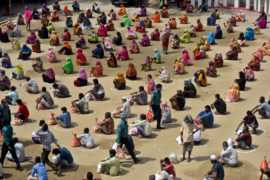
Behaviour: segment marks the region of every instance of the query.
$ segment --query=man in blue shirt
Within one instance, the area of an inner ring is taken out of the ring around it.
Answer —
[[[213,126],[214,122],[214,117],[212,113],[211,108],[209,105],[206,105],[205,108],[206,109],[202,111],[198,114],[197,118],[201,119],[200,120],[200,122],[203,126],[203,128],[211,128]]]
[[[66,107],[62,107],[61,110],[63,113],[55,117],[55,118],[60,125],[61,126],[64,128],[69,128],[71,125],[71,117],[69,112],[67,112],[67,108]]]
[[[41,163],[41,158],[38,156],[36,157],[35,158],[36,165],[33,166],[32,173],[29,175],[28,180],[48,180],[48,177],[46,169],[43,163]]]
[[[70,167],[74,165],[73,162],[73,158],[70,152],[67,148],[63,147],[62,146],[60,150],[57,148],[53,149],[52,153],[57,156],[58,154],[59,156],[59,161],[57,161],[56,165],[58,168],[57,175],[59,175],[61,171],[61,167]]]
[[[156,89],[156,90],[152,92],[151,97],[151,99],[149,103],[149,109],[151,108],[153,112],[154,116],[154,120],[157,120],[157,124],[156,128],[159,129],[163,129],[165,128],[160,126],[161,116],[162,116],[161,113],[160,102],[161,104],[161,96],[162,96],[161,94],[162,86],[161,84],[157,84]]]

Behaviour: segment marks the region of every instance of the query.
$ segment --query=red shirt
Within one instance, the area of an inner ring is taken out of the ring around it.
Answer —
[[[19,113],[23,114],[26,119],[29,117],[29,113],[28,109],[25,104],[23,104],[19,106],[19,108],[18,113]]]
[[[164,169],[170,176],[172,173],[174,180],[176,177],[175,169],[172,163],[168,164],[166,164],[164,165]]]
[[[168,47],[169,45],[169,38],[167,38],[163,40],[162,43],[162,47]]]

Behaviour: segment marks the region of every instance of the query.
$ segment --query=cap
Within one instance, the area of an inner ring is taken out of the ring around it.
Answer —
[[[216,160],[217,159],[216,155],[211,155],[210,158],[212,160]]]

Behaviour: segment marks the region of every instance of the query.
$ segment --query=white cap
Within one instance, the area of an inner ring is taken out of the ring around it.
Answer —
[[[212,160],[216,160],[217,159],[216,155],[211,155],[210,158]]]

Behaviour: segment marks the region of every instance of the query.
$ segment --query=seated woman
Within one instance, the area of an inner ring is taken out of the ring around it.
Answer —
[[[161,112],[162,116],[161,120],[161,124],[168,123],[170,123],[172,121],[171,116],[171,108],[167,105],[167,101],[162,101],[161,104]]]
[[[170,47],[174,49],[176,49],[180,48],[180,38],[179,37],[175,32],[170,42]]]
[[[200,20],[201,19],[197,19],[197,25],[195,27],[196,31],[199,32],[203,30],[203,25]]]
[[[82,30],[91,30],[92,29],[92,25],[89,19],[88,18],[84,18],[84,20],[82,24],[81,23]]]
[[[46,28],[49,24],[49,20],[47,16],[48,15],[43,14],[45,15],[42,15],[41,22],[41,24],[46,26]]]
[[[180,23],[183,24],[187,24],[188,22],[188,18],[186,13],[183,13],[179,18]]]
[[[34,7],[32,14],[33,19],[38,20],[36,19],[40,19],[40,12],[35,8]]]
[[[104,12],[103,11],[101,15],[97,17],[97,22],[99,25],[102,24],[106,24],[107,20],[107,18]]]
[[[117,60],[113,53],[114,52],[110,52],[110,56],[108,60],[107,58],[107,63],[108,67],[116,68],[117,66]]]
[[[71,16],[67,16],[66,18],[66,22],[65,22],[67,27],[73,27],[73,21]]]
[[[225,29],[226,27],[226,32],[229,33],[233,33],[234,32],[233,28],[233,24],[228,20],[225,25],[225,22],[224,25]]]
[[[245,89],[246,79],[245,80],[245,75],[243,71],[240,71],[239,74],[239,79],[236,79],[236,81],[239,86],[239,90],[242,91]]]
[[[106,37],[107,35],[107,30],[105,26],[103,25],[105,24],[101,24],[99,28],[98,29],[98,35],[101,37]]]
[[[93,74],[94,77],[98,78],[102,77],[103,73],[103,67],[100,61],[97,61],[95,67],[92,67],[90,73],[90,78]]]
[[[203,71],[205,70],[198,70],[194,75],[195,79],[194,77],[194,82],[199,86],[206,86],[207,84],[207,76],[205,72]]]
[[[131,19],[133,23],[134,22],[140,22],[140,15],[138,13],[134,12],[133,14],[133,18]]]
[[[182,54],[182,58],[181,61],[184,65],[185,66],[189,66],[191,63],[191,59],[190,59],[188,51],[185,49],[182,51],[183,56]]]
[[[87,62],[87,60],[84,54],[83,53],[81,48],[80,47],[77,51],[76,58],[76,65],[80,65],[78,66],[85,65]]]
[[[74,28],[74,35],[82,35],[82,29],[79,23],[75,23]]]
[[[49,67],[46,72],[42,74],[43,81],[47,83],[54,83],[55,81],[55,74],[52,68],[50,67]]]
[[[209,67],[207,67],[206,74],[207,76],[212,77],[217,77],[217,72],[214,62],[210,61],[212,62],[209,62]]]
[[[210,26],[215,26],[216,22],[216,17],[215,13],[212,13],[210,17],[207,18],[207,25]]]
[[[254,32],[251,27],[247,27],[246,29],[245,36],[246,40],[249,41],[254,40]]]
[[[223,59],[222,54],[223,53],[219,52],[215,54],[214,63],[215,67],[219,68],[223,67]]]
[[[72,5],[74,13],[75,12],[79,12],[80,10],[80,5],[77,0],[74,0]]]
[[[32,66],[34,70],[34,71],[39,72],[43,72],[43,62],[40,57],[36,57],[35,60],[35,61],[32,65]]]
[[[96,47],[96,49],[92,50],[92,56],[100,59],[104,58],[104,51],[101,45],[99,44],[97,44]]]
[[[140,43],[143,47],[150,46],[150,40],[147,34],[145,33],[143,33],[143,35],[142,39]]]
[[[116,56],[117,60],[119,60],[124,61],[129,60],[129,55],[127,49],[128,48],[124,45],[122,50],[120,50],[119,53],[118,51]]]
[[[133,54],[138,54],[140,51],[139,47],[135,40],[133,39],[129,49],[129,52]]]
[[[47,27],[48,31],[50,34],[54,31],[55,31],[55,29],[54,25],[50,22]]]
[[[53,10],[51,14],[51,20],[52,22],[59,21],[59,15],[56,10]]]
[[[126,78],[132,80],[136,80],[137,76],[137,71],[133,63],[129,63],[128,68],[126,72]]]
[[[215,35],[215,39],[222,39],[223,33],[220,27],[221,26],[217,26]]]
[[[19,41],[17,40],[19,39],[13,38],[13,41],[11,43],[12,49],[16,51],[21,49],[21,46]]]
[[[259,61],[262,62],[264,58],[264,54],[262,48],[257,48],[257,52],[256,52],[252,54],[254,58],[255,56],[258,57]]]
[[[86,74],[85,69],[81,68],[79,70],[79,77],[74,81],[74,85],[78,87],[82,86],[86,86],[88,82],[87,72]]]
[[[100,10],[99,6],[95,1],[92,6],[92,11],[98,14],[100,13]]]
[[[172,29],[176,29],[177,27],[177,23],[175,18],[171,18],[168,23],[169,23],[169,24],[171,28]]]
[[[97,43],[98,41],[98,36],[96,32],[94,31],[92,31],[88,38],[88,42],[91,43]]]
[[[145,21],[144,19],[145,28],[152,28],[152,20],[148,17],[146,17]]]
[[[242,52],[241,51],[241,47],[239,43],[234,39],[232,39],[231,42],[230,46],[232,50],[232,47],[236,47],[238,53]]]
[[[140,33],[145,33],[145,28],[146,28],[145,24],[143,20],[142,19],[138,25],[136,25],[136,31],[138,31]]]
[[[147,77],[147,83],[146,81],[147,87],[147,93],[150,94],[156,89],[156,87],[154,79],[153,79],[151,74],[150,73]]]
[[[27,37],[27,39],[26,43],[30,44],[34,44],[35,40],[37,39],[36,35],[34,31],[31,31],[31,35]]]
[[[55,0],[53,4],[53,10],[60,11],[60,7],[59,0]]]
[[[169,18],[169,14],[167,8],[164,6],[160,13],[161,13],[161,17],[164,18]]]
[[[67,16],[71,15],[71,13],[68,8],[67,5],[65,5],[63,11],[63,16]]]
[[[241,47],[245,45],[246,39],[245,41],[244,33],[242,32],[239,34],[238,41],[237,40],[238,43]]]
[[[265,41],[262,46],[264,46],[262,48],[265,55],[270,56],[270,41]]]
[[[78,40],[76,42],[76,48],[80,48],[85,49],[86,47],[86,42],[83,36],[81,35],[80,35]]]
[[[253,56],[252,60],[248,63],[248,66],[254,71],[259,71],[260,69],[260,61],[258,57],[257,56]]]
[[[181,36],[180,41],[183,43],[189,43],[190,41],[190,34],[188,29],[185,29],[184,32],[185,33]]]
[[[145,114],[141,114],[140,117],[140,119],[136,121],[131,124],[130,125],[131,129],[130,132],[135,132],[130,134],[132,135],[140,135],[140,137],[147,137],[151,136],[152,130],[151,125],[146,117],[146,115]]]
[[[81,22],[82,24],[85,18],[86,20],[85,13],[84,12],[81,12],[78,17],[77,19],[77,23],[81,24]]]
[[[44,24],[41,29],[41,30],[38,31],[38,35],[40,38],[41,39],[48,39],[49,37],[48,29],[47,28]]]
[[[161,56],[158,49],[156,47],[154,50],[154,54],[151,58],[152,62],[156,63],[157,64],[161,63]]]
[[[194,26],[195,25],[190,25],[189,32],[191,37],[196,37],[196,30]]]
[[[48,57],[49,62],[53,63],[56,62],[57,58],[56,60],[56,55],[54,51],[53,47],[49,47],[48,50],[47,55],[47,59]]]
[[[24,71],[21,65],[20,64],[16,64],[18,65],[15,65],[15,68],[12,72],[12,78],[19,80],[23,79],[24,77]]]
[[[170,74],[168,70],[163,66],[161,71],[159,71],[159,74],[157,74],[158,77],[161,82],[165,82],[166,83],[170,81]]]
[[[0,36],[1,42],[6,43],[10,41],[8,35],[7,31],[5,30],[1,30],[0,33],[1,31]]]
[[[50,15],[48,14],[50,14],[50,10],[47,6],[45,2],[42,6],[42,14]]]
[[[24,19],[21,13],[18,13],[17,21],[17,25],[25,25],[24,20]]]
[[[126,82],[124,76],[124,74],[122,73],[118,73],[117,75],[118,77],[113,80],[114,86],[116,89],[121,90],[122,90],[126,88]]]
[[[93,17],[93,13],[90,8],[87,8],[85,14],[87,18],[92,18]]]
[[[120,32],[117,32],[117,37],[114,37],[113,39],[113,43],[118,46],[122,45],[122,37]]]
[[[138,39],[137,38],[136,33],[132,28],[128,27],[127,30],[127,34],[125,35],[128,40]]]
[[[21,37],[22,36],[21,31],[17,24],[14,25],[15,27],[11,34],[9,35],[12,37]]]
[[[106,27],[107,31],[114,31],[115,30],[114,25],[111,19],[108,21],[108,25]]]
[[[160,15],[158,11],[156,11],[154,17],[152,18],[152,22],[155,23],[160,23]]]
[[[113,51],[113,45],[109,37],[106,37],[104,41],[103,40],[104,48],[105,50],[109,51]]]
[[[150,71],[151,70],[151,66],[152,62],[150,56],[146,56],[145,60],[141,65],[141,70],[144,71]]]
[[[10,88],[11,83],[9,77],[4,73],[6,73],[5,70],[1,70],[0,73],[0,90],[3,91],[9,90]]]
[[[58,52],[59,54],[63,54],[64,53],[66,55],[72,55],[73,53],[71,45],[67,42],[69,41],[64,41],[64,45]]]
[[[238,58],[238,52],[236,47],[234,45],[231,50],[226,53],[226,56],[228,60],[237,60]]]
[[[65,41],[70,41],[71,39],[71,35],[69,31],[68,32],[68,28],[65,28],[63,33],[62,34],[62,40]]]
[[[225,101],[229,103],[230,102],[235,102],[240,100],[240,96],[239,85],[237,84],[237,80],[235,80],[232,86],[231,88],[230,86],[230,89],[226,91],[226,96]]]
[[[69,57],[66,58],[66,63],[62,65],[63,70],[65,74],[72,74],[73,72],[73,66],[72,59]]]
[[[118,11],[118,15],[122,16],[126,14],[126,10],[124,5],[122,3],[120,6],[120,10]]]
[[[185,70],[184,68],[184,64],[182,63],[180,59],[176,59],[174,65],[174,72],[177,74],[184,74]]]
[[[9,17],[6,24],[6,26],[8,29],[9,30],[13,30],[14,29],[14,25],[11,19]]]
[[[212,45],[215,44],[215,37],[213,33],[214,32],[209,32],[209,34],[210,35],[206,36],[207,41]]]
[[[107,16],[109,20],[116,20],[116,14],[114,10],[112,8],[108,14],[108,16]]]
[[[32,51],[25,43],[20,50],[18,59],[26,60],[30,58]]]
[[[59,39],[55,31],[53,31],[51,35],[50,41],[50,45],[53,46],[58,46],[60,42],[59,43]]]
[[[236,20],[239,22],[245,22],[245,12],[244,14],[242,10],[240,10],[240,11],[236,16]]]
[[[143,5],[145,4],[141,4],[141,9],[139,13],[139,14],[141,17],[146,16],[147,16],[147,10],[145,6]]]
[[[177,90],[177,94],[173,96],[173,97],[169,99],[171,103],[172,108],[178,111],[183,110],[186,102],[185,97],[183,94],[182,90]]]
[[[203,46],[199,46],[201,47],[195,51],[195,54],[193,58],[195,60],[199,60],[205,58],[206,54],[205,52],[205,48]]]
[[[39,39],[36,39],[34,44],[32,44],[32,51],[37,53],[41,53],[41,50],[40,43]]]
[[[184,86],[183,95],[187,98],[195,98],[196,96],[196,89],[194,85],[193,86],[191,78],[188,78],[188,79],[184,81]]]
[[[192,13],[194,8],[194,6],[189,2],[188,1],[185,9],[187,13]]]
[[[151,40],[158,41],[160,40],[160,33],[158,28],[154,28],[156,29],[152,32],[151,33]]]
[[[261,17],[260,19],[255,22],[258,24],[258,25],[260,29],[265,29],[267,26],[267,22],[265,18],[266,17]]]
[[[245,75],[245,79],[248,81],[253,81],[255,77],[253,70],[248,66],[246,66],[244,70]]]
[[[12,66],[12,64],[9,56],[8,53],[4,53],[2,61],[1,60],[2,67],[7,68],[11,68]]]

